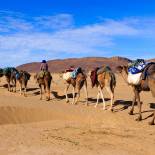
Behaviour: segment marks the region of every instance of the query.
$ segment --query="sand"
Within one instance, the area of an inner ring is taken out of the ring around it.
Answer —
[[[138,107],[135,108],[135,115],[132,116],[128,115],[130,108],[132,97],[132,89],[126,85],[121,77],[117,76],[117,86],[115,92],[115,110],[113,113],[107,110],[105,111],[102,110],[102,103],[96,108],[94,108],[96,98],[97,90],[96,88],[92,89],[90,86],[90,81],[88,78],[89,107],[85,106],[85,98],[83,89],[81,92],[80,102],[76,105],[71,105],[71,103],[65,103],[64,89],[65,87],[63,80],[62,81],[56,73],[53,76],[54,81],[52,84],[52,100],[48,102],[44,100],[39,100],[39,90],[37,85],[33,78],[33,76],[29,82],[28,87],[29,87],[27,97],[21,96],[20,95],[18,90],[17,93],[10,93],[4,87],[6,83],[4,78],[1,78],[0,87],[0,155],[86,155],[130,155],[155,155],[155,126],[149,126],[148,123],[151,119],[152,110],[149,103],[153,104],[154,100],[150,93],[146,92],[141,94],[141,98],[143,102],[143,122],[136,122]],[[107,108],[109,108],[110,101],[108,100],[109,96],[104,89],[104,96],[105,94]],[[71,93],[73,89],[69,88],[69,93]]]

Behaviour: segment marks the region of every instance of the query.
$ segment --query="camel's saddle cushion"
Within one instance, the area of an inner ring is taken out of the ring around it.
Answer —
[[[140,84],[142,73],[143,72],[145,67],[146,67],[147,63],[142,59],[138,59],[134,61],[133,61],[127,65],[129,66],[128,69],[128,79],[127,79],[129,84],[136,85]]]
[[[128,75],[128,76],[127,80],[129,84],[134,85],[139,85],[140,83],[142,73],[133,74],[129,72]]]
[[[67,72],[63,74],[63,79],[66,80],[70,79],[71,77],[72,72]]]
[[[83,72],[82,71],[80,67],[76,68],[74,71],[70,72],[70,71],[63,74],[63,79],[65,80],[69,80],[71,78],[75,79],[79,73]]]

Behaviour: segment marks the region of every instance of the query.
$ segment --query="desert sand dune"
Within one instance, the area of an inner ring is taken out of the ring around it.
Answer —
[[[5,87],[5,79],[2,78],[0,84],[0,155],[66,155],[70,154],[75,155],[84,154],[93,155],[97,154],[102,155],[109,155],[113,154],[118,155],[155,155],[155,126],[149,126],[148,123],[151,119],[152,110],[149,106],[154,107],[155,100],[153,98],[150,93],[142,92],[141,97],[143,104],[143,122],[136,122],[135,119],[137,117],[138,107],[135,108],[135,115],[129,116],[128,114],[132,98],[132,90],[124,82],[121,77],[117,76],[117,84],[115,92],[115,104],[113,113],[107,110],[105,111],[102,110],[102,103],[96,108],[94,108],[96,100],[97,88],[92,89],[88,78],[88,83],[89,107],[85,106],[85,96],[82,89],[79,105],[72,105],[69,103],[65,103],[64,88],[65,88],[64,81],[59,78],[59,75],[55,74],[53,76],[54,81],[52,84],[52,99],[48,102],[44,100],[39,100],[39,89],[32,77],[28,85],[28,93],[27,97],[20,96],[19,92],[15,93],[9,93]],[[107,107],[109,108],[110,103],[108,94],[104,91]],[[69,98],[71,102],[71,94]],[[70,88],[70,93],[73,91]]]

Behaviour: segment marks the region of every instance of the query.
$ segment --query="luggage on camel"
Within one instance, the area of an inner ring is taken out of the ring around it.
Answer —
[[[132,61],[132,62],[128,64],[128,76],[127,80],[129,84],[135,85],[139,85],[142,78],[141,79],[142,73],[143,72],[145,67],[146,67],[147,63],[146,64],[145,60],[141,59],[136,59],[138,60]]]
[[[77,78],[75,77],[80,73],[82,73],[82,71],[81,67],[76,68],[71,74],[71,77],[73,78]]]
[[[127,80],[129,84],[135,85],[139,85],[141,80],[141,77],[142,73],[133,74],[129,72],[128,75],[128,76]]]
[[[73,69],[75,70],[71,72],[69,71],[63,74],[63,79],[65,80],[69,80],[71,78],[75,79],[79,73],[82,73],[82,71],[81,67],[77,67],[79,68]]]
[[[67,72],[63,74],[63,79],[65,80],[69,80],[71,77],[72,72]]]
[[[144,61],[146,60],[140,59],[136,59],[138,60],[132,61],[132,62],[128,64],[128,72],[130,72],[132,74],[136,74],[142,72],[145,67],[147,64],[148,63]]]

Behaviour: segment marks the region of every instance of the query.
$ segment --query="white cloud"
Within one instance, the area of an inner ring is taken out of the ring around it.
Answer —
[[[52,30],[55,29],[53,30],[64,29],[70,27],[72,27],[74,23],[73,16],[69,14],[57,14],[59,15],[49,16],[42,16],[34,18],[34,19],[36,26],[41,27],[41,29],[49,29],[47,30],[52,29]]]
[[[8,66],[10,61],[10,65],[18,65],[22,63],[34,61],[39,61],[43,57],[48,59],[57,58],[62,58],[66,55],[71,56],[78,55],[82,54],[87,56],[91,53],[95,55],[99,54],[101,55],[108,54],[106,49],[110,47],[117,46],[114,38],[121,37],[146,37],[149,33],[149,36],[153,37],[155,21],[153,18],[151,20],[136,18],[130,18],[119,20],[113,20],[109,19],[102,22],[78,27],[75,26],[73,16],[69,14],[60,14],[52,16],[43,16],[30,18],[25,16],[21,14],[10,13],[6,12],[0,12],[0,57],[4,58],[1,62]]]

